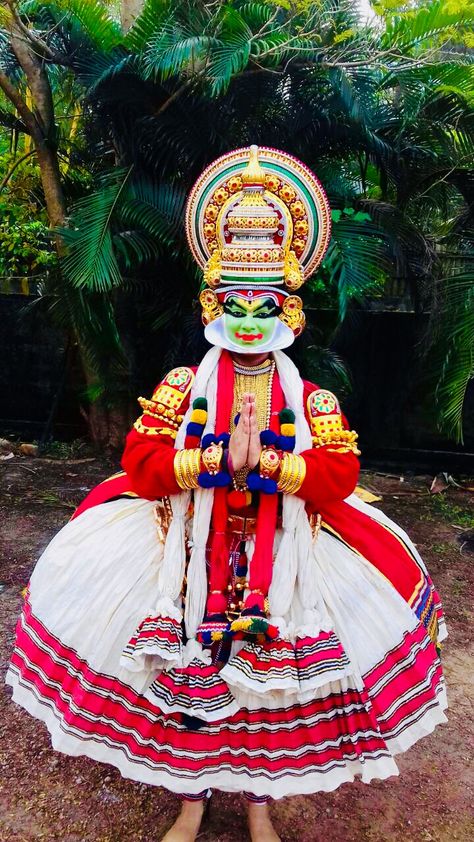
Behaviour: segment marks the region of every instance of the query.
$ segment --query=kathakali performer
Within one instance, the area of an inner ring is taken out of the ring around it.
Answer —
[[[84,755],[116,766],[125,777],[166,788],[183,796],[182,813],[164,838],[169,842],[194,841],[210,789],[243,793],[247,799],[251,839],[266,842],[279,840],[269,818],[267,800],[334,789],[357,778],[366,783],[398,774],[395,757],[443,722],[447,705],[438,647],[446,633],[439,599],[416,548],[401,527],[354,495],[359,470],[357,440],[332,393],[304,380],[284,351],[303,330],[305,321],[298,289],[321,263],[330,239],[330,208],[318,179],[302,162],[278,150],[253,146],[232,151],[210,164],[192,189],[185,214],[189,245],[205,276],[200,296],[205,334],[212,346],[198,367],[177,367],[162,380],[150,399],[139,398],[142,414],[127,438],[122,473],[96,487],[46,549],[32,574],[8,675],[15,701],[48,726],[54,748],[71,755]]]

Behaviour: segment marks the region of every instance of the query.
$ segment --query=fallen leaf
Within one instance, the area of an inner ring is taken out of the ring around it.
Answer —
[[[367,503],[372,503],[380,501],[383,499],[381,496],[377,496],[367,489],[360,486],[355,487],[355,493],[358,498]]]

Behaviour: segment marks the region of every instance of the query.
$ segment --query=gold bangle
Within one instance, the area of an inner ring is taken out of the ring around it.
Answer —
[[[291,453],[285,453],[281,461],[280,474],[278,482],[278,490],[283,493],[292,494],[296,493],[301,487],[306,475],[306,463],[302,456]]]
[[[187,449],[177,450],[174,459],[174,468],[176,480],[179,486],[183,490],[190,490],[198,488],[198,477],[200,472],[201,454],[200,448]]]
[[[182,465],[182,458],[183,450],[177,450],[175,454],[174,461],[174,471],[176,480],[179,486],[182,490],[186,490],[186,486],[184,482],[183,472]]]

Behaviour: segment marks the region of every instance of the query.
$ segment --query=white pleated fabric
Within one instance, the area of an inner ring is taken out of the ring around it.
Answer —
[[[56,637],[79,653],[95,670],[118,677],[142,693],[156,676],[156,667],[132,673],[118,666],[121,652],[149,607],[150,594],[155,593],[163,555],[163,546],[158,540],[151,501],[126,499],[114,501],[92,508],[67,524],[55,537],[39,560],[30,581],[30,600],[33,612]],[[415,629],[418,624],[417,616],[393,587],[366,561],[329,534],[321,532],[315,545],[313,561],[324,612],[341,642],[350,661],[349,673],[356,686],[361,687],[361,676],[398,644],[403,633]],[[306,698],[290,693],[266,693],[252,697],[239,678],[236,683],[231,659],[221,672],[239,704],[251,708],[291,705]],[[294,641],[303,622],[305,609],[296,590],[291,605],[285,616],[288,637]]]

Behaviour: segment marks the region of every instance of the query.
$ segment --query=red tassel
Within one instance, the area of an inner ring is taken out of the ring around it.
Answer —
[[[226,612],[228,602],[227,597],[223,594],[216,593],[212,593],[208,595],[207,604],[207,615],[210,616],[217,614],[222,614]]]
[[[227,531],[228,510],[227,499],[228,488],[224,487],[214,489],[214,500],[212,516],[212,526],[213,532],[210,555],[209,594],[207,604],[207,614],[222,613],[222,610],[210,610],[215,604],[222,605],[225,599],[224,610],[227,606],[227,588],[230,576],[229,539]],[[217,384],[216,431],[227,430],[233,401],[234,371],[232,360],[229,353],[224,350],[219,361]],[[210,593],[218,590],[222,595]]]
[[[247,496],[247,492],[242,490],[232,490],[228,495],[228,504],[231,509],[236,510],[243,509],[248,505]]]
[[[261,494],[259,502],[256,529],[255,547],[250,566],[250,573],[249,586],[250,590],[260,590],[264,595],[268,594],[272,576],[273,556],[273,548],[277,521],[278,499],[278,494],[269,495]]]

